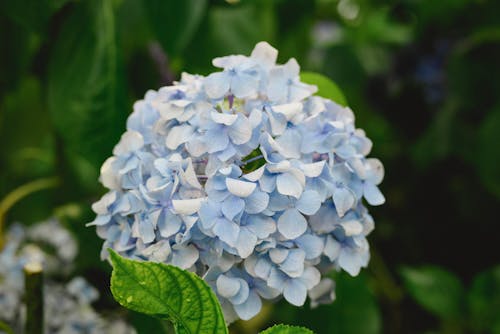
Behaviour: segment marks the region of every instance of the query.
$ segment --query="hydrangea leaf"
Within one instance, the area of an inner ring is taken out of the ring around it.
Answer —
[[[292,326],[280,324],[269,328],[262,332],[260,333],[263,334],[314,334],[314,332],[306,328],[297,326]]]
[[[150,0],[143,2],[147,14],[153,31],[164,49],[170,55],[175,55],[180,52],[188,43],[196,31],[205,11],[207,4],[207,0],[185,0],[181,1],[171,0]]]
[[[498,165],[500,162],[500,147],[498,144],[500,137],[498,129],[500,125],[500,107],[497,107],[488,114],[483,121],[480,127],[478,138],[476,155],[478,160],[476,166],[480,177],[487,189],[500,198],[500,176],[498,172]]]
[[[500,308],[500,266],[498,265],[490,269],[477,275],[474,279],[471,288],[468,293],[468,304],[474,328],[486,332],[500,329],[500,319],[498,316],[498,311]]]
[[[302,72],[300,75],[301,81],[305,83],[316,85],[318,89],[317,95],[333,100],[335,102],[344,106],[347,106],[347,101],[344,95],[338,86],[332,80],[325,76],[317,73],[311,72]]]
[[[228,333],[220,305],[215,295],[207,284],[200,278],[194,274],[173,266],[159,263],[135,261],[123,258],[113,251],[109,249],[113,270],[111,281],[111,290],[115,299],[123,306],[135,311],[171,320],[177,329],[178,333],[197,334],[209,334]]]
[[[65,152],[81,180],[87,180],[89,185],[97,177],[96,172],[120,136],[121,126],[127,117],[126,100],[123,88],[122,69],[117,50],[114,12],[111,1],[89,1],[78,3],[63,24],[65,28],[61,30],[49,57],[50,61],[48,71],[48,105],[51,118],[59,137],[64,142]]]
[[[451,273],[441,268],[434,266],[427,266],[418,268],[403,268],[401,272],[405,286],[413,299],[424,308],[435,315],[442,318],[451,319],[460,317],[464,308],[464,302],[465,292],[462,284],[458,277]]]
[[[17,1],[4,1],[0,2],[0,7],[3,13],[5,13],[13,20],[26,28],[37,32],[44,31],[46,24],[54,13],[65,5],[69,0],[42,0],[36,1],[21,0]]]

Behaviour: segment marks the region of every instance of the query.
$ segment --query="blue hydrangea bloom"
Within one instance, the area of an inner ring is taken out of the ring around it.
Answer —
[[[361,129],[357,129],[353,112],[348,108],[314,94],[318,88],[300,81],[300,67],[294,58],[283,64],[276,64],[277,50],[264,42],[257,44],[250,56],[235,55],[213,59],[213,65],[221,69],[205,77],[185,73],[174,85],[147,92],[143,100],[136,102],[127,123],[127,129],[110,157],[101,167],[101,181],[110,191],[92,206],[98,216],[88,225],[95,225],[99,236],[104,239],[102,256],[106,259],[108,246],[130,258],[169,263],[194,272],[203,277],[219,297],[228,321],[253,318],[260,310],[263,300],[274,300],[282,296],[293,305],[302,306],[309,295],[313,306],[334,300],[334,281],[321,275],[331,269],[344,270],[354,276],[368,264],[370,253],[366,237],[375,226],[364,204],[381,205],[386,200],[378,187],[385,172],[379,160],[368,157],[373,144]]]

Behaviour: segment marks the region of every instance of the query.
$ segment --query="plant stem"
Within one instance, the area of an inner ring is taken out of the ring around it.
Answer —
[[[0,251],[3,247],[4,241],[4,232],[5,218],[8,211],[13,206],[22,199],[27,196],[34,192],[45,189],[51,188],[57,186],[59,182],[58,178],[52,177],[54,178],[45,178],[30,182],[19,187],[15,189],[4,197],[0,202]]]
[[[245,165],[252,162],[260,159],[263,158],[263,155],[258,155],[260,156],[256,156],[245,161],[243,161],[244,166]]]
[[[5,332],[7,334],[14,334],[13,330],[5,323],[1,321],[0,322],[0,330]]]
[[[25,331],[28,334],[43,334],[44,330],[44,309],[43,286],[43,270],[42,265],[38,262],[29,262],[24,267],[25,289],[26,316]]]

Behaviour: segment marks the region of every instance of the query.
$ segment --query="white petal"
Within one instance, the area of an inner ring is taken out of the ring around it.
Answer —
[[[204,197],[202,198],[191,199],[179,200],[172,200],[172,204],[174,209],[178,214],[189,215],[196,213],[200,208],[202,203],[207,199]]]
[[[238,280],[234,278],[231,278],[224,275],[221,275],[217,278],[216,283],[217,291],[221,296],[225,298],[229,298],[235,296],[238,292],[240,288],[240,284]]]
[[[280,194],[292,196],[299,199],[303,191],[303,186],[295,176],[290,173],[284,173],[277,176],[276,185],[277,183],[277,189]]]
[[[262,176],[265,170],[265,166],[263,166],[249,173],[244,175],[243,177],[248,180],[254,182],[258,181]]]
[[[194,131],[192,127],[190,125],[184,124],[185,125],[176,126],[170,129],[169,131],[165,142],[167,147],[172,150],[175,150],[180,145],[187,142],[189,138],[193,133]]]
[[[212,120],[217,123],[222,124],[229,126],[233,124],[238,118],[238,115],[222,113],[215,111],[211,111],[210,115],[211,115]]]
[[[243,181],[238,179],[228,178],[226,178],[226,185],[227,187],[229,192],[239,197],[247,197],[255,190],[256,186],[256,184],[252,182]]]
[[[251,54],[251,58],[257,59],[256,60],[260,63],[262,63],[267,67],[274,65],[276,61],[278,53],[277,49],[273,48],[271,45],[266,42],[261,42],[257,43]]]
[[[325,164],[325,161],[321,161],[309,164],[305,164],[301,166],[302,171],[303,171],[305,176],[310,177],[318,177],[321,173]]]

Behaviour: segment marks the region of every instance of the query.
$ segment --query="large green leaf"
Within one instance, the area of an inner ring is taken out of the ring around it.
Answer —
[[[329,333],[349,334],[362,333],[367,334],[374,333],[372,334],[380,333],[381,329],[381,317],[379,308],[376,299],[367,282],[366,275],[362,273],[356,277],[352,277],[346,273],[342,273],[335,278],[336,284],[336,300],[330,305],[331,311],[331,319],[329,322]]]
[[[412,298],[424,308],[428,311],[439,317],[446,319],[457,319],[463,314],[464,308],[464,298],[465,292],[461,282],[455,275],[441,268],[434,266],[427,266],[418,268],[411,268],[407,267],[402,269],[401,272],[405,286]]]
[[[148,0],[143,2],[152,28],[157,38],[166,52],[170,55],[176,55],[184,48],[191,39],[196,31],[207,6],[207,0],[185,0],[181,1],[173,0]]]
[[[315,333],[306,328],[302,327],[279,324],[269,328],[260,333],[263,334],[313,334]]]
[[[36,31],[43,30],[48,21],[53,14],[65,4],[69,0],[14,0],[16,1],[8,0],[0,0],[0,7],[4,13],[5,13],[13,20],[26,28]]]
[[[215,5],[210,7],[206,16],[201,24],[199,31],[184,53],[182,58],[186,69],[190,72],[198,72],[202,74],[206,74],[214,71],[210,59],[217,57],[233,54],[249,54],[257,43],[264,40],[272,44],[274,39],[275,29],[275,24],[274,5],[273,1],[244,1],[234,5]]]
[[[73,162],[78,161],[75,165],[80,173],[90,179],[96,179],[98,167],[110,153],[113,146],[118,140],[123,129],[127,112],[123,106],[126,101],[124,97],[122,73],[116,45],[114,15],[111,1],[92,1],[79,3],[64,23],[51,54],[48,72],[48,103],[51,117],[59,136],[63,141],[65,152]]]
[[[500,319],[499,315],[500,305],[500,266],[497,266],[476,276],[468,295],[468,303],[471,316],[471,320],[473,324],[473,328],[494,333],[500,333]]]
[[[500,131],[498,130],[500,126],[500,107],[497,107],[488,114],[482,122],[479,132],[477,147],[477,161],[476,166],[478,169],[479,174],[485,186],[500,199],[500,174],[498,171],[498,167],[500,163],[500,145],[497,144],[500,142]]]
[[[220,305],[215,295],[209,286],[200,278],[194,274],[174,266],[159,263],[135,261],[123,258],[109,249],[113,268],[111,283],[111,290],[116,300],[123,306],[133,310],[162,318],[171,320],[179,333],[199,334],[210,333],[227,333],[227,330]]]
[[[317,73],[311,72],[302,72],[300,75],[302,81],[306,83],[316,85],[318,89],[317,95],[330,99],[335,102],[344,106],[347,106],[347,102],[345,97],[340,89],[332,80],[325,76]]]

